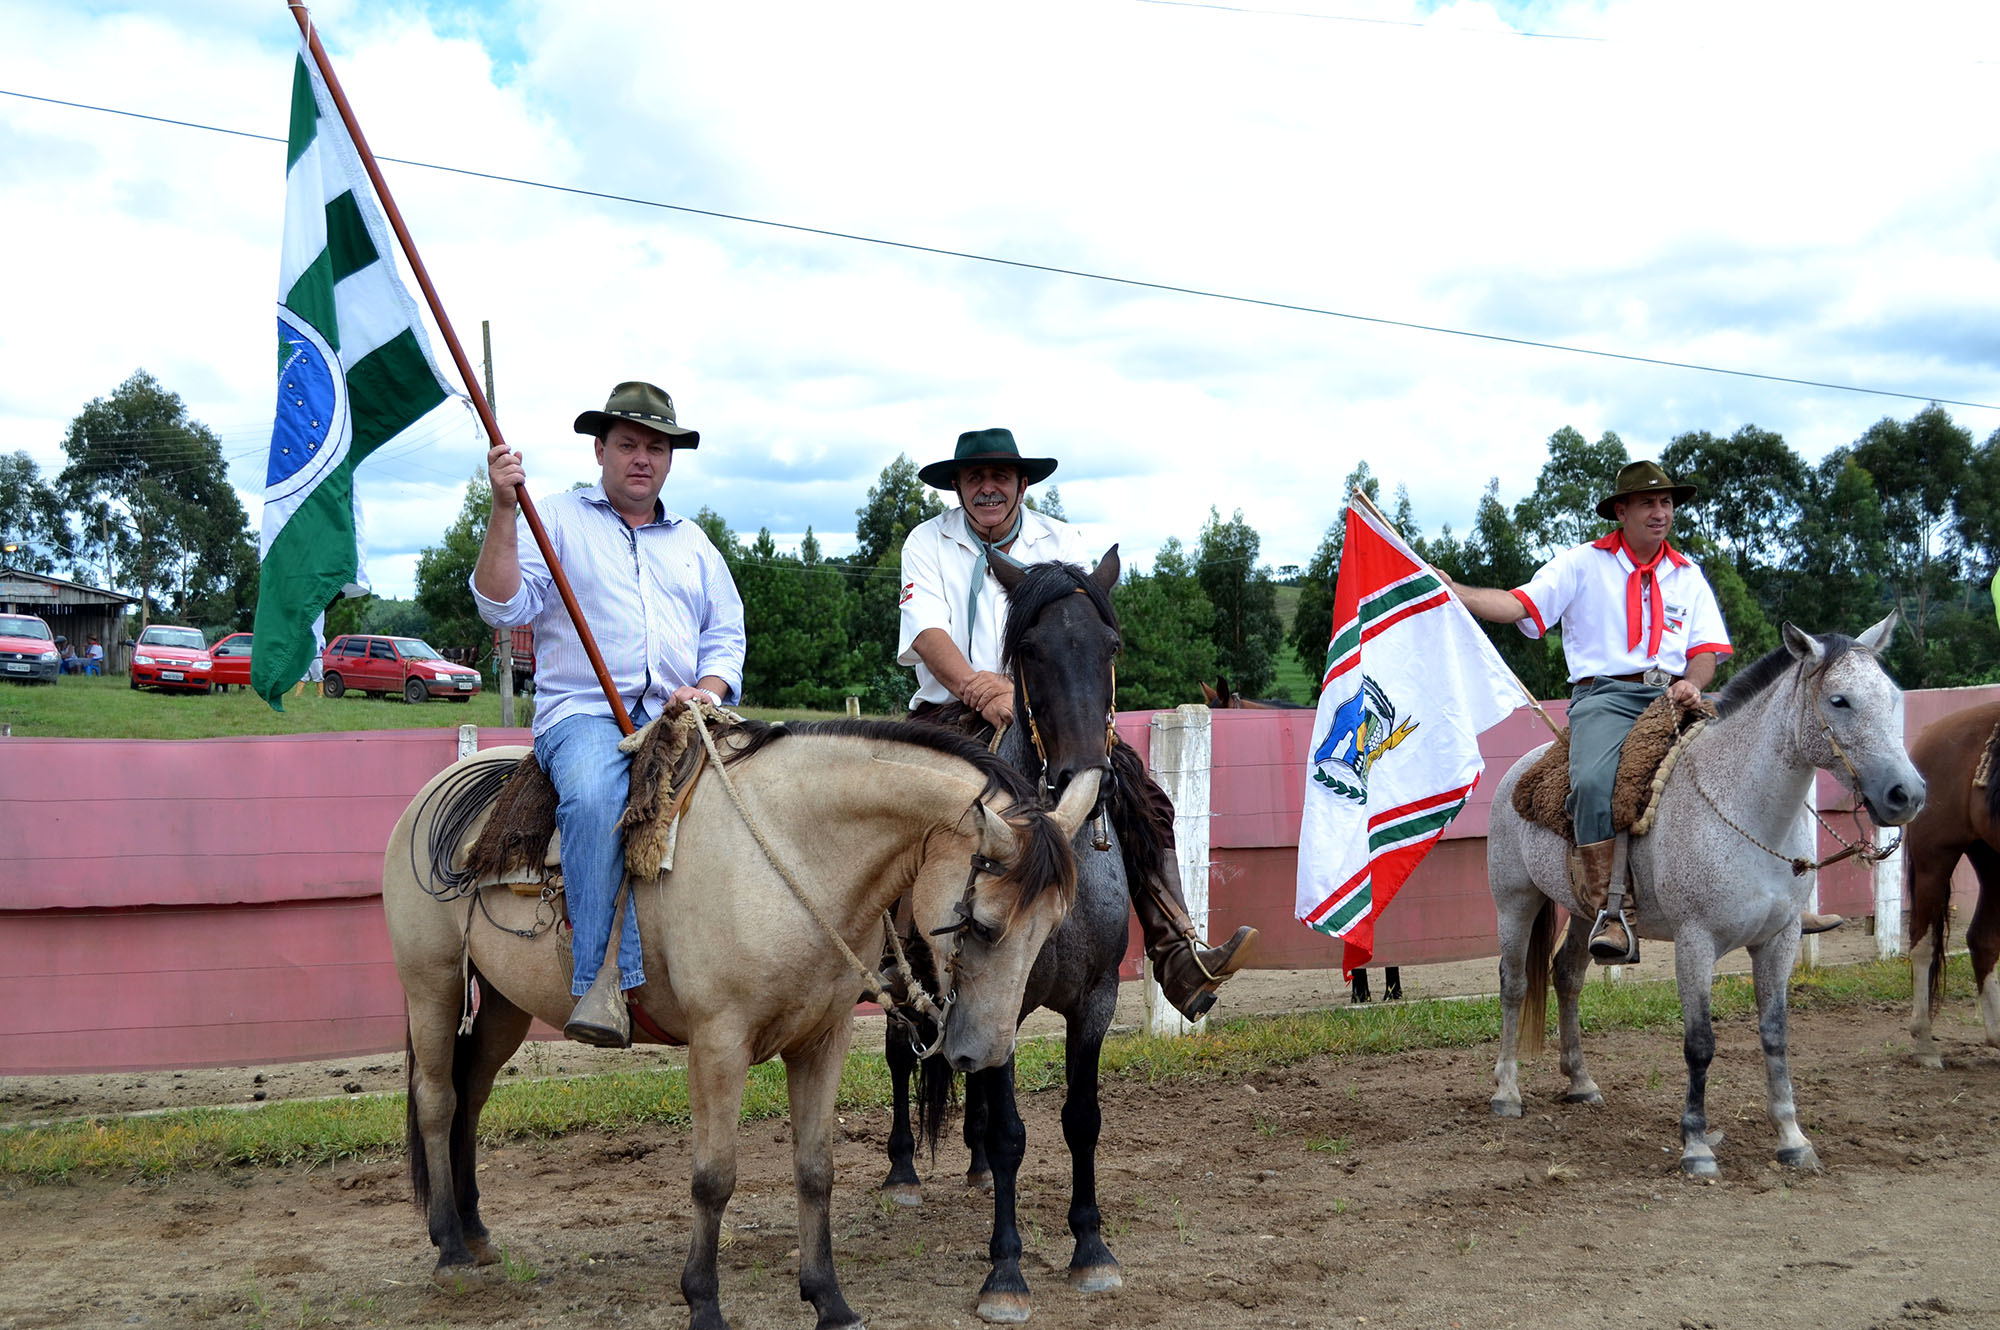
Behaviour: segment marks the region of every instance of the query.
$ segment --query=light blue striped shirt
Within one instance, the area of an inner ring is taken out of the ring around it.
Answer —
[[[670,512],[634,530],[613,510],[600,485],[538,500],[537,509],[610,674],[629,711],[643,702],[649,714],[659,716],[673,691],[710,675],[726,681],[725,703],[739,699],[746,642],[742,601],[722,556],[697,523]],[[533,625],[536,654],[534,733],[539,736],[562,719],[577,714],[611,715],[611,710],[525,519],[517,532],[521,586],[507,602],[495,601],[471,587],[482,619],[496,627]]]

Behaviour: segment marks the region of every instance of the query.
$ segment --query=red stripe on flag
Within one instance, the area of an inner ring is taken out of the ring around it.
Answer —
[[[1477,778],[1472,782],[1458,788],[1422,798],[1370,816],[1368,826],[1373,829],[1387,822],[1464,799],[1477,784]]]
[[[1372,858],[1358,871],[1328,895],[1321,904],[1308,914],[1305,921],[1309,924],[1316,923],[1326,915],[1336,903],[1344,898],[1371,871],[1373,864]]]
[[[1355,650],[1342,657],[1327,671],[1322,684],[1347,668],[1350,662],[1358,656],[1362,647],[1386,630],[1405,619],[1438,607],[1451,599],[1450,594],[1441,588],[1437,593],[1399,607],[1396,611],[1373,622],[1363,629]]]

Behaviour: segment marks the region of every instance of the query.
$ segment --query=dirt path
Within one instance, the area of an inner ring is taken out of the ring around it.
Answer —
[[[1900,1005],[1798,1017],[1792,1056],[1802,1116],[1828,1171],[1804,1177],[1775,1168],[1753,1023],[1723,1024],[1709,1099],[1712,1121],[1727,1130],[1719,1185],[1686,1183],[1675,1166],[1682,1073],[1678,1038],[1654,1034],[1590,1035],[1586,1050],[1609,1105],[1600,1111],[1561,1105],[1553,1052],[1523,1069],[1528,1116],[1503,1124],[1486,1113],[1492,1047],[1313,1062],[1222,1088],[1108,1086],[1099,1183],[1110,1242],[1125,1266],[1125,1290],[1088,1300],[1065,1287],[1067,1172],[1054,1093],[1029,1096],[1022,1218],[1038,1325],[1205,1330],[1218,1326],[1385,1327],[1880,1327],[1999,1324],[2000,1052],[1982,1047],[1970,1011],[1946,1011],[1944,1073],[1913,1066]],[[464,1286],[440,1290],[399,1159],[314,1171],[243,1170],[152,1184],[101,1180],[7,1190],[0,1202],[0,1327],[240,1325],[685,1326],[677,1284],[689,1220],[687,1139],[682,1133],[648,1129],[507,1146],[482,1157],[483,1212],[516,1265]],[[885,1114],[849,1116],[837,1148],[835,1246],[848,1299],[876,1327],[973,1327],[990,1212],[957,1181],[962,1155],[942,1152],[919,1212],[879,1202]],[[788,1128],[748,1126],[723,1259],[724,1306],[739,1327],[811,1325],[796,1292]]]

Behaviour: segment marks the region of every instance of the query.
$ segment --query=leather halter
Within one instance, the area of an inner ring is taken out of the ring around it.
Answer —
[[[933,1055],[943,1046],[950,1011],[955,1001],[956,975],[968,931],[988,946],[999,940],[995,930],[977,919],[973,906],[979,874],[1002,876],[1006,871],[1006,865],[974,850],[962,894],[953,907],[954,922],[930,931],[930,936],[952,936],[952,942],[942,967],[940,993],[934,997],[923,989],[909,965],[889,912],[884,914],[884,926],[899,967],[914,993],[909,1002],[880,1000],[887,996],[886,985],[877,997],[887,1018],[904,1027],[912,1049],[920,1061]],[[936,1035],[928,1046],[921,1044],[921,1028],[912,1012],[929,1017],[935,1023]],[[975,802],[974,807],[984,812],[984,806]]]
[[[1056,802],[1057,793],[1051,778],[1047,752],[1036,721],[1031,697],[1028,688],[1025,668],[1017,671],[1017,683],[1021,693],[1024,719],[1027,725],[1030,741],[1036,753],[1041,769],[1041,784],[1050,803]],[[1105,752],[1108,759],[1118,742],[1115,729],[1116,707],[1116,661],[1115,655],[1110,665],[1111,679],[1110,697],[1105,720]],[[1085,588],[1079,585],[1073,588],[1073,594],[1087,594]]]

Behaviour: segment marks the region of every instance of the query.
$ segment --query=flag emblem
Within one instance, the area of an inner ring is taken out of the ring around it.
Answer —
[[[1351,697],[1337,707],[1325,737],[1313,751],[1313,780],[1343,797],[1362,803],[1366,801],[1368,772],[1378,758],[1399,746],[1417,728],[1414,719],[1397,720],[1397,710],[1376,679],[1365,676]]]

